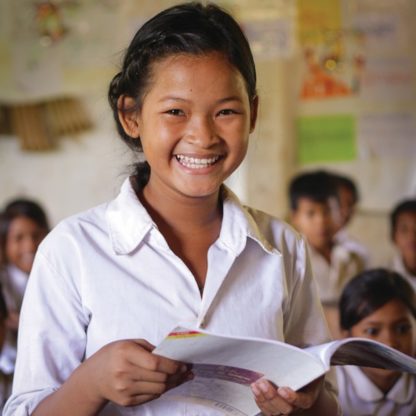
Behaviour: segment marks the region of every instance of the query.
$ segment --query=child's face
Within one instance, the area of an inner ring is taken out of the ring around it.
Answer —
[[[25,272],[30,273],[33,263],[36,251],[40,243],[46,234],[46,230],[27,217],[20,216],[22,217],[16,217],[10,224],[7,236],[5,250],[7,261],[8,263],[13,265]]]
[[[240,164],[246,153],[249,133],[253,130],[256,116],[257,99],[251,107],[243,76],[220,54],[213,53],[199,56],[185,55],[172,56],[154,64],[152,80],[148,91],[145,95],[140,113],[135,115],[137,126],[136,134],[140,136],[146,158],[151,167],[151,174],[147,187],[160,192],[188,197],[204,197],[217,193],[221,184]]]
[[[337,206],[336,199],[323,203],[314,201],[308,198],[300,198],[298,202],[298,207],[292,214],[292,220],[293,224],[306,238],[311,246],[318,250],[325,249],[332,244],[332,242],[335,230],[335,221]]]
[[[352,217],[354,213],[355,207],[355,201],[354,196],[350,189],[344,186],[340,186],[338,189],[338,193],[340,212],[340,226],[342,227],[348,224]]]
[[[347,335],[354,337],[362,337],[378,341],[394,348],[408,355],[414,355],[414,344],[413,337],[415,321],[411,313],[404,303],[397,299],[394,299],[384,305],[352,327],[350,331]],[[371,368],[365,368],[367,374],[374,377],[386,377],[394,371]]]
[[[401,254],[407,267],[412,268],[412,269],[416,268],[416,213],[412,212],[403,212],[398,216],[395,230],[393,238],[395,243]]]

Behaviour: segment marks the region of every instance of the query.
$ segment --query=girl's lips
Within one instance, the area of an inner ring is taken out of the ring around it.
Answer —
[[[213,165],[221,159],[221,155],[217,155],[210,157],[205,157],[187,156],[180,154],[175,155],[175,157],[178,162],[183,166],[190,169],[201,169],[206,168]]]

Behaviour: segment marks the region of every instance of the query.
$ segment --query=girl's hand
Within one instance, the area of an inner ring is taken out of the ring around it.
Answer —
[[[186,365],[150,353],[155,348],[145,340],[124,340],[114,342],[105,346],[87,360],[77,369],[84,373],[93,394],[92,400],[102,406],[108,400],[122,406],[134,406],[158,398],[162,393],[186,380],[190,375]]]
[[[257,381],[251,385],[252,390],[255,396],[255,400],[260,409],[265,416],[282,415],[304,413],[301,411],[312,408],[320,393],[323,385],[324,377],[321,377],[300,390],[296,392],[287,387],[280,387],[276,388],[272,383],[264,379]]]

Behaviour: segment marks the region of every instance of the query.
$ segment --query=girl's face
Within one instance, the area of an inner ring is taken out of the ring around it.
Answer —
[[[47,231],[32,220],[24,216],[20,216],[13,219],[10,224],[7,236],[5,250],[7,261],[10,264],[15,266],[26,273],[30,273],[33,263],[35,254],[38,247],[43,238],[46,236]]]
[[[152,78],[148,92],[145,94],[141,111],[123,124],[131,136],[140,137],[146,158],[151,167],[151,174],[147,188],[164,195],[177,195],[188,197],[206,197],[217,193],[221,184],[240,164],[246,153],[249,133],[254,129],[257,109],[257,99],[250,102],[242,75],[221,55],[216,52],[199,56],[185,54],[167,57],[153,65]]]
[[[353,337],[362,337],[378,341],[396,349],[408,355],[414,355],[414,347],[413,336],[415,321],[414,317],[404,303],[397,299],[390,301],[362,320],[351,328],[349,335]],[[371,378],[375,377],[375,379],[392,375],[393,371],[371,368],[366,368],[365,371]]]

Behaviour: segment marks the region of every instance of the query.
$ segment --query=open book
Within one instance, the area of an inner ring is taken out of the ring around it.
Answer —
[[[348,338],[302,349],[286,343],[256,338],[242,338],[216,335],[202,330],[195,331],[177,326],[153,352],[156,354],[187,363],[191,363],[195,378],[166,393],[161,397],[167,400],[177,400],[191,402],[214,408],[222,415],[253,416],[259,412],[249,385],[260,378],[268,379],[278,386],[287,386],[297,390],[329,371],[331,365],[353,365],[391,369],[416,374],[416,359],[378,342],[362,338]]]

